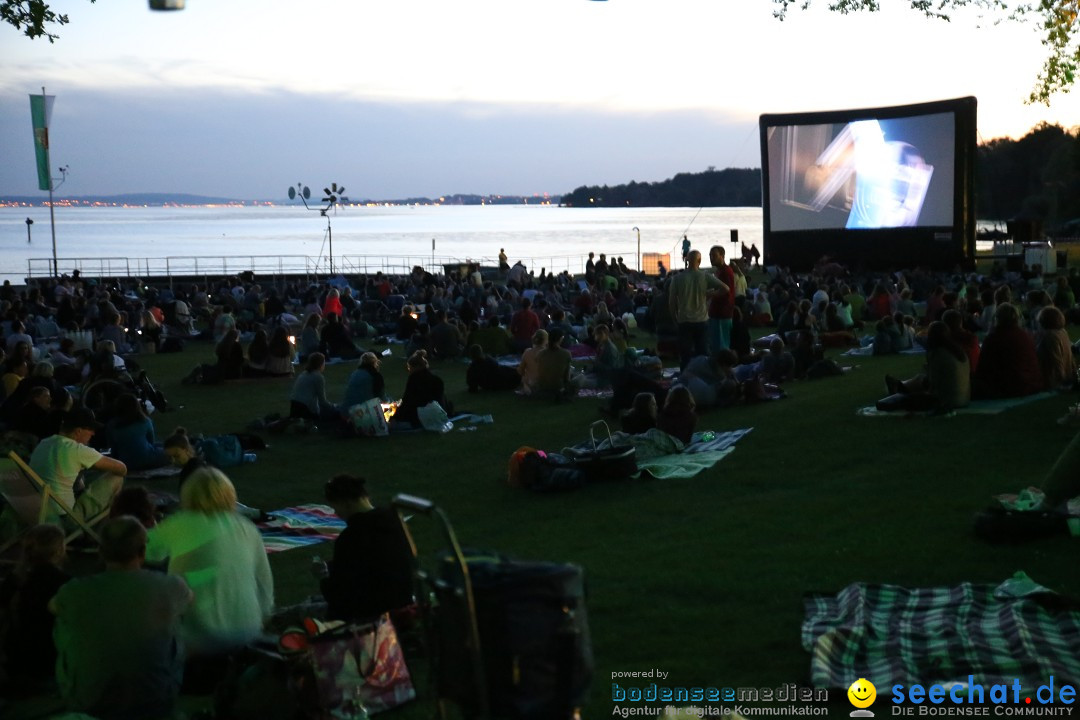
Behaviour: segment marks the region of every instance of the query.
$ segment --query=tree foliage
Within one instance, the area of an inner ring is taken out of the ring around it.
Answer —
[[[0,0],[0,20],[12,25],[23,34],[32,39],[45,36],[51,44],[59,37],[53,30],[69,23],[67,14],[59,14],[52,10],[48,3],[43,0]],[[90,0],[91,4],[96,0]]]
[[[1047,56],[1028,99],[1029,103],[1043,103],[1049,106],[1051,95],[1068,92],[1075,81],[1080,58],[1080,0],[909,0],[911,7],[931,18],[950,21],[952,12],[969,7],[992,13],[1010,21],[1029,22],[1036,24],[1042,35],[1042,43],[1047,49]],[[874,12],[880,10],[880,0],[830,0],[828,9],[845,14],[862,11]],[[772,0],[775,4],[774,15],[782,21],[793,4],[804,10],[810,6],[812,0]]]
[[[1018,140],[1006,138],[992,140],[978,147],[976,165],[976,185],[977,217],[1000,220],[1018,218],[1042,220],[1047,228],[1053,228],[1080,217],[1080,130],[1067,131],[1056,124],[1041,124]]]
[[[704,173],[680,173],[670,179],[654,183],[640,183],[633,181],[628,184],[613,186],[583,186],[562,197],[562,205],[577,207],[756,207],[761,205],[761,171],[757,169],[732,169],[716,170],[711,168]]]

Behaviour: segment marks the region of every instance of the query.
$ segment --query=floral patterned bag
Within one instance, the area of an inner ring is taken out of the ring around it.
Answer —
[[[323,633],[310,639],[309,650],[321,706],[324,711],[324,717],[343,720],[365,720],[371,715],[394,708],[416,698],[416,693],[394,627],[387,614],[368,625],[346,625]]]

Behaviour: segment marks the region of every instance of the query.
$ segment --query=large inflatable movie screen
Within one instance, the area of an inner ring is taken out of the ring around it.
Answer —
[[[765,244],[774,260],[783,263],[796,243],[809,243],[810,247],[800,248],[794,264],[805,264],[805,257],[813,253],[830,254],[830,248],[818,244],[827,240],[836,246],[832,254],[842,254],[856,243],[891,242],[902,246],[885,250],[863,247],[858,256],[888,255],[891,260],[902,261],[905,240],[914,251],[921,242],[935,240],[931,255],[955,259],[963,254],[966,216],[970,209],[975,107],[974,97],[899,107],[781,115],[763,115],[761,121]],[[941,242],[954,241],[951,251],[942,251]]]

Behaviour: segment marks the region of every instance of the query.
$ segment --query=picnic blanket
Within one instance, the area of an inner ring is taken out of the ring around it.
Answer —
[[[263,539],[267,554],[269,554],[334,540],[345,527],[345,521],[337,517],[329,506],[316,504],[307,504],[271,511],[272,520],[257,524]]]
[[[1029,691],[1052,676],[1059,685],[1080,683],[1080,603],[1064,598],[1037,584],[1021,572],[999,585],[965,583],[952,587],[911,589],[892,585],[851,584],[835,595],[809,594],[804,598],[805,617],[802,627],[802,646],[811,653],[811,683],[814,687],[845,688],[853,678],[866,677],[881,689],[894,685],[967,683],[969,674],[982,685],[1011,684],[1016,677]]]
[[[640,474],[646,472],[658,479],[690,478],[713,466],[733,451],[736,442],[753,429],[749,428],[719,433],[708,431],[693,434],[690,444],[685,445],[678,439],[660,430],[654,428],[636,435],[619,432],[613,433],[610,444],[606,438],[597,445],[602,449],[613,445],[618,446],[634,445]],[[563,450],[562,454],[572,457],[592,450],[591,440]]]
[[[860,357],[873,356],[873,342],[863,347],[852,348],[842,353],[841,356],[856,356]],[[924,347],[916,343],[912,348],[906,349],[892,354],[909,355],[916,355],[925,354],[926,351]]]
[[[126,476],[128,480],[140,480],[164,478],[176,477],[182,472],[182,468],[172,465],[166,465],[166,466],[139,471],[130,473]]]
[[[1056,396],[1058,393],[1050,391],[1021,397],[972,401],[968,407],[956,409],[945,413],[934,411],[900,411],[886,412],[877,410],[874,406],[861,407],[856,411],[857,415],[867,417],[922,417],[934,415],[941,415],[950,416],[960,414],[971,414],[994,415],[999,414],[1010,408],[1024,405]]]

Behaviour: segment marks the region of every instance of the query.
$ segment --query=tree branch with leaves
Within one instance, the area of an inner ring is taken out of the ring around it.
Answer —
[[[67,14],[59,14],[52,10],[48,3],[43,0],[0,0],[0,20],[13,26],[23,34],[32,39],[46,37],[51,44],[59,37],[53,30],[67,24],[69,20]],[[96,0],[90,0],[91,4]]]
[[[1034,22],[1042,35],[1042,43],[1047,49],[1047,56],[1026,102],[1049,104],[1053,94],[1069,92],[1075,81],[1080,59],[1080,0],[1042,0],[1014,2],[1010,0],[909,0],[911,7],[933,19],[951,21],[953,11],[971,7],[1000,16],[999,21]],[[863,11],[875,12],[880,10],[880,0],[830,0],[829,10],[846,14]],[[783,21],[793,4],[805,11],[813,0],[774,0],[774,16]]]

